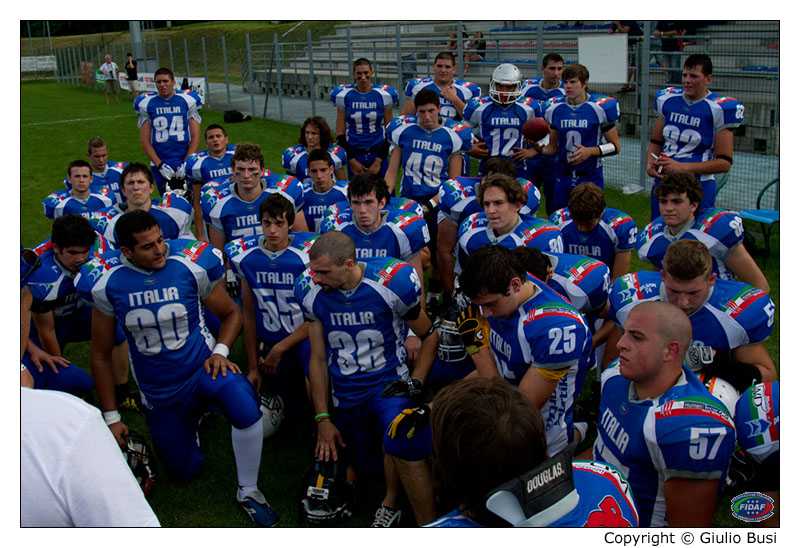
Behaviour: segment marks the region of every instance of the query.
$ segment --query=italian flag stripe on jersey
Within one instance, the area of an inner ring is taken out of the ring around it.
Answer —
[[[779,439],[779,434],[777,426],[775,422],[774,410],[773,387],[773,383],[765,383],[765,395],[769,403],[767,411],[767,420],[770,424],[769,431],[771,440],[774,441]]]
[[[388,285],[391,280],[402,267],[402,263],[394,259],[389,259],[383,266],[379,271],[378,275],[382,281],[382,285]]]
[[[756,300],[763,296],[763,291],[748,286],[743,288],[732,298],[725,303],[726,310],[730,315],[731,317],[736,318]]]
[[[565,317],[576,321],[579,323],[583,324],[584,322],[581,316],[570,310],[555,304],[535,308],[530,311],[523,323],[526,324],[536,320],[548,317]]]
[[[735,428],[729,417],[722,411],[716,408],[710,400],[689,398],[685,400],[668,401],[661,410],[655,413],[656,420],[673,416],[701,416],[716,419],[734,429]]]
[[[715,214],[705,218],[703,221],[703,226],[704,230],[708,231],[712,225],[716,223],[719,218],[725,215],[728,211],[721,210]]]
[[[578,284],[581,281],[590,273],[602,265],[600,262],[589,259],[579,261],[579,263],[569,270],[570,274],[573,279],[574,283]]]

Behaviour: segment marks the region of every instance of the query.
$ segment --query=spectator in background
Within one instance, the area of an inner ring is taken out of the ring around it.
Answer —
[[[125,69],[131,97],[138,95],[140,90],[139,88],[137,62],[134,58],[132,53],[127,53],[127,59],[125,65]]]
[[[629,37],[639,37],[643,36],[643,32],[638,22],[634,20],[628,21],[612,21],[611,33],[624,33],[629,35]],[[636,68],[636,47],[632,45],[629,39],[628,48],[628,83],[619,90],[621,92],[633,91],[635,89],[633,84],[635,80]]]
[[[466,52],[464,56],[465,64],[465,75],[469,69],[469,61],[477,62],[485,60],[486,47],[486,41],[483,37],[481,31],[476,31],[474,37],[468,41],[465,47]]]
[[[113,95],[116,103],[119,101],[117,93],[118,86],[117,82],[118,74],[118,66],[112,59],[111,54],[106,54],[104,58],[104,63],[100,66],[100,70],[103,76],[105,83],[105,93],[106,103],[110,104],[109,95]]]
[[[668,68],[666,84],[674,83],[672,84],[681,83],[681,58],[680,53],[683,49],[683,41],[679,38],[687,33],[684,21],[659,21],[656,26],[656,30],[654,36],[661,39],[661,51],[666,54],[662,56],[660,64],[663,68]]]

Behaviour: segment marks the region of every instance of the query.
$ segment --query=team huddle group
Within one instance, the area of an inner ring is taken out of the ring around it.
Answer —
[[[392,86],[373,83],[373,65],[363,57],[353,63],[354,81],[330,92],[337,111],[335,134],[323,117],[309,117],[281,159],[285,174],[272,173],[258,144],[231,144],[226,129],[216,124],[205,127],[206,150],[199,151],[202,99],[194,92],[176,92],[173,72],[163,67],[155,73],[156,92],[136,96],[140,142],[150,164],[112,162],[101,137],[88,141],[88,161],[70,162],[64,189],[44,198],[45,215],[53,221],[51,238],[23,255],[23,331],[23,362],[36,386],[86,396],[94,389],[105,422],[122,448],[129,433],[119,410],[126,407],[143,412],[160,463],[171,477],[191,481],[203,466],[197,423],[209,407],[230,421],[238,487],[235,497],[256,524],[272,527],[279,518],[257,485],[263,441],[274,429],[278,406],[290,413],[310,408],[316,435],[312,471],[301,502],[303,518],[311,524],[332,524],[350,515],[360,486],[377,473],[386,487],[372,526],[396,527],[406,506],[419,526],[709,526],[723,488],[733,486],[778,495],[778,386],[776,368],[763,344],[772,331],[775,310],[766,278],[743,245],[744,227],[737,212],[714,208],[715,173],[727,172],[733,161],[733,129],[744,122],[744,106],[709,90],[713,65],[706,55],[689,55],[683,67],[682,87],[658,91],[647,173],[654,178],[651,223],[639,229],[630,215],[605,203],[602,158],[620,153],[618,101],[588,91],[589,70],[551,53],[543,58],[541,79],[525,80],[513,64],[501,64],[492,73],[488,97],[473,83],[455,79],[456,59],[446,51],[435,57],[431,76],[408,81],[400,116],[392,117],[400,95]],[[65,344],[91,340],[91,376],[60,357]],[[227,358],[241,333],[246,363],[241,367]],[[292,376],[308,396],[291,395],[280,380]],[[631,272],[632,251],[653,269]],[[546,131],[535,135],[527,121],[544,118]],[[129,363],[139,394],[128,390]]]

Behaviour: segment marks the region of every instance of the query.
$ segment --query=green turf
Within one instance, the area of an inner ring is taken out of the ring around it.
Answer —
[[[145,157],[139,145],[136,118],[128,99],[108,106],[100,92],[48,82],[22,83],[22,127],[21,240],[24,245],[32,245],[48,237],[50,224],[42,214],[41,201],[47,193],[60,188],[66,166],[71,160],[85,157],[87,139],[100,134],[108,143],[111,160],[144,161]],[[149,501],[164,526],[247,526],[250,522],[234,501],[235,475],[229,427],[218,414],[204,424],[200,432],[201,445],[206,455],[205,467],[201,476],[188,485],[176,484],[162,474]],[[286,428],[265,443],[261,470],[260,485],[270,501],[281,512],[281,526],[298,526],[297,500],[303,484],[302,474],[308,465],[312,442],[309,430],[302,422],[292,428]],[[282,149],[296,142],[299,127],[260,119],[245,123],[226,125],[233,143],[254,142],[262,146],[267,166],[279,172]],[[607,191],[607,203],[630,213],[641,228],[649,220],[649,202],[644,195],[626,196],[610,187]],[[367,524],[380,499],[380,485],[376,482],[359,501],[360,511],[347,524],[359,526]],[[773,256],[759,262],[767,275],[775,302],[779,303],[778,234],[772,244]],[[88,344],[76,344],[67,348],[66,355],[81,366],[88,366]],[[742,524],[730,517],[728,496],[721,499],[716,521],[721,525],[736,526]],[[766,344],[777,365],[780,306],[777,306],[774,334]],[[142,417],[134,413],[122,412],[128,425],[146,433]],[[203,125],[222,122],[222,114],[202,109]],[[233,360],[243,363],[243,353],[239,342],[232,351]],[[634,257],[633,269],[646,268]],[[85,121],[61,122],[83,118],[97,118]]]

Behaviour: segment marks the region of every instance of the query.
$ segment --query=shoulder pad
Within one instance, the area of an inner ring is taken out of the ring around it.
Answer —
[[[569,209],[565,207],[556,211],[551,214],[549,218],[552,223],[558,226],[560,226],[571,220]]]
[[[247,237],[235,239],[225,244],[224,249],[225,254],[228,259],[233,261],[247,250],[258,247],[259,236],[249,236]]]
[[[775,305],[769,295],[762,290],[745,283],[731,280],[717,280],[709,302],[713,306],[737,322],[745,329],[750,343],[762,341],[771,335],[774,322]]]
[[[727,250],[743,241],[744,237],[744,226],[741,218],[737,213],[733,211],[714,208],[709,208],[697,213],[695,225],[696,227],[717,240],[725,247],[721,254],[723,256],[727,254]]]
[[[207,242],[188,239],[177,239],[169,241],[169,256],[176,257],[181,257],[198,264],[208,269],[222,264],[222,253]]]
[[[89,302],[93,302],[92,294],[92,290],[104,273],[121,264],[121,251],[116,250],[99,256],[94,256],[81,267],[74,281],[75,288],[81,298]]]
[[[633,305],[648,300],[658,300],[660,296],[661,276],[659,272],[639,271],[622,275],[614,281],[609,292],[609,306],[608,317],[613,319],[620,326],[624,323],[628,312]]]

